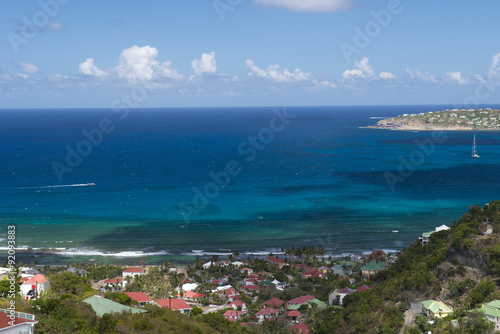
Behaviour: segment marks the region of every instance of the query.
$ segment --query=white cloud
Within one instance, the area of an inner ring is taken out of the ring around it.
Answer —
[[[287,69],[281,70],[280,65],[271,65],[266,68],[268,69],[261,69],[254,64],[253,60],[247,58],[246,65],[251,71],[248,76],[256,76],[273,80],[279,82],[298,82],[314,80],[312,74],[309,72],[306,73],[301,70],[297,68],[292,72]]]
[[[57,73],[57,74],[48,77],[49,82],[50,81],[57,82],[67,80],[68,78],[68,76]]]
[[[313,83],[319,88],[328,88],[335,89],[337,86],[335,84],[328,81],[327,80],[319,81],[315,79],[314,78]]]
[[[254,77],[258,77],[267,79],[271,81],[282,83],[300,83],[312,85],[308,88],[323,88],[336,88],[336,85],[326,80],[319,80],[313,76],[310,72],[303,72],[301,69],[297,68],[292,72],[287,69],[281,69],[280,65],[269,65],[266,69],[262,69],[255,65],[253,59],[246,59],[246,65],[251,71],[247,76]]]
[[[14,65],[19,68],[26,74],[35,74],[39,73],[39,68],[35,65],[30,63],[18,62],[14,64]]]
[[[349,70],[349,69],[345,70],[342,75],[346,79],[353,79],[351,80],[360,79],[379,79],[388,80],[397,78],[390,72],[381,72],[377,78],[372,67],[369,63],[368,57],[363,57],[361,61],[354,63],[354,69]]]
[[[155,59],[159,56],[158,50],[156,48],[149,46],[140,47],[136,45],[122,51],[116,71],[118,77],[130,80],[139,80],[143,81],[156,79],[160,78],[183,79],[182,75],[178,73],[175,69],[171,68],[171,61],[166,61],[162,63]]]
[[[60,22],[50,21],[44,26],[48,29],[55,32],[61,32],[66,30],[67,28],[67,26]]]
[[[454,72],[450,72],[446,74],[447,79],[451,81],[455,81],[459,83],[460,84],[465,84],[469,82],[470,81],[465,78],[464,78],[460,72],[456,71]]]
[[[500,78],[500,53],[496,53],[492,58],[492,63],[490,68],[488,72],[488,77],[490,81],[492,81]]]
[[[409,74],[412,79],[418,79],[426,82],[430,82],[435,83],[439,81],[432,75],[427,72],[424,73],[418,69],[413,69],[407,68],[406,71]]]
[[[397,77],[390,72],[382,72],[379,74],[379,78],[386,80],[394,79]]]
[[[363,57],[361,61],[359,62],[355,62],[354,66],[355,68],[351,70],[345,70],[342,75],[345,79],[356,78],[373,78],[374,76],[373,70],[369,62],[367,57]]]
[[[204,53],[202,54],[201,59],[196,59],[191,62],[191,65],[193,70],[195,74],[196,75],[200,76],[205,73],[216,73],[217,68],[216,65],[215,52],[211,52],[210,54]]]
[[[87,58],[85,62],[79,64],[79,69],[80,73],[87,75],[98,77],[102,77],[108,74],[94,65],[94,59],[92,58]]]
[[[256,2],[264,5],[287,9],[292,11],[303,12],[331,12],[345,9],[353,5],[354,2],[351,0],[255,0]]]

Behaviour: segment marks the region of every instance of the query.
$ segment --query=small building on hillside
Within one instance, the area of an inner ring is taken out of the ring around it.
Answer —
[[[41,294],[48,289],[50,284],[48,279],[45,275],[37,274],[24,281],[20,287],[20,291],[23,296],[32,298]]]
[[[381,259],[385,258],[388,255],[382,250],[374,250],[369,254],[365,254],[365,258],[368,260],[378,261]]]
[[[0,333],[11,334],[16,334],[20,333],[25,334],[32,334],[36,332],[34,326],[39,322],[34,320],[36,315],[19,312],[15,312],[12,314],[15,318],[11,318],[9,310],[4,309],[0,309]]]
[[[434,231],[431,231],[422,233],[419,239],[421,242],[422,247],[430,242],[430,237],[433,233],[443,231],[448,230],[451,228],[443,224],[442,226],[436,227]]]
[[[299,305],[299,306],[310,300],[312,300],[316,297],[309,295],[305,295],[307,296],[303,296],[295,298],[291,300],[287,303],[287,307],[290,308],[290,306]]]
[[[192,309],[184,300],[180,299],[166,299],[157,301],[158,305],[165,308],[169,308],[174,311],[178,311],[181,313],[186,314],[190,314],[191,309]]]
[[[354,291],[359,292],[363,292],[367,290],[373,289],[374,288],[373,286],[369,286],[365,284],[364,284],[360,286]]]
[[[131,276],[131,277],[143,275],[146,273],[146,269],[138,267],[130,267],[123,270],[122,275],[125,278]]]
[[[116,279],[112,278],[105,280],[103,284],[104,284],[104,287],[108,287],[113,288],[117,286],[118,286],[118,281]]]
[[[288,329],[291,333],[300,334],[309,334],[310,332],[309,328],[306,325],[302,324],[297,324],[295,325],[288,328],[290,329]]]
[[[500,330],[500,300],[494,300],[490,302],[483,304],[484,305],[480,308],[472,311],[478,311],[483,313],[487,319],[495,324],[495,329],[496,331]]]
[[[272,256],[270,256],[266,258],[266,261],[269,263],[277,265],[280,269],[285,265],[285,261],[276,257]]]
[[[260,289],[258,286],[252,284],[248,284],[243,286],[239,289],[246,293],[252,295],[256,293],[259,293]]]
[[[423,307],[422,309],[424,314],[434,319],[435,318],[443,318],[453,313],[453,309],[447,305],[440,301],[431,300],[427,300],[422,302],[421,302]]]
[[[67,268],[66,271],[78,276],[82,276],[86,277],[88,273],[88,271],[84,269],[79,269],[71,266]]]
[[[260,311],[256,313],[256,317],[257,317],[259,323],[261,324],[265,321],[264,320],[272,318],[276,316],[278,316],[277,315],[279,311],[278,309],[268,308],[264,308],[260,310]]]
[[[248,310],[246,303],[243,302],[243,301],[236,299],[238,300],[235,300],[228,305],[228,307],[231,307],[236,310],[239,308],[241,308],[241,312],[242,311],[246,313]]]
[[[267,307],[265,306],[280,308],[286,305],[286,302],[278,298],[272,298],[262,303],[261,306]]]
[[[227,320],[234,321],[234,322],[240,319],[240,318],[244,313],[243,311],[231,310],[227,310],[223,315]]]
[[[253,269],[246,267],[244,268],[239,269],[241,274],[245,274],[245,272],[248,276],[249,275],[253,273]]]
[[[324,273],[313,268],[302,273],[301,274],[301,278],[305,279],[310,278],[314,278],[318,277],[323,278],[327,278],[327,275]]]
[[[188,291],[184,291],[182,297],[185,300],[194,302],[206,295],[189,290]]]
[[[297,310],[293,310],[291,311],[287,311],[285,315],[291,319],[293,321],[298,321],[298,319],[301,313],[299,313],[301,312]]]
[[[364,277],[368,280],[370,280],[370,277],[374,275],[385,268],[389,265],[385,262],[370,262],[365,265],[361,267],[362,275]]]
[[[130,297],[131,297],[131,299],[139,303],[139,305],[143,306],[147,304],[153,304],[154,302],[153,300],[144,293],[142,292],[125,292],[126,295]]]

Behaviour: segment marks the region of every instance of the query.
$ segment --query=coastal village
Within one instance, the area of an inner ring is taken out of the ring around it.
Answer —
[[[369,128],[374,128],[398,130],[412,130],[416,131],[423,130],[500,130],[500,110],[487,108],[481,109],[456,109],[413,114],[403,114],[399,116],[381,120],[374,126],[369,126]]]
[[[327,308],[342,308],[343,299],[348,295],[355,293],[361,293],[375,287],[370,285],[370,277],[386,267],[397,258],[395,254],[387,254],[382,250],[375,250],[369,254],[334,260],[321,255],[321,248],[290,249],[279,257],[271,255],[263,259],[230,260],[213,257],[203,264],[199,258],[195,266],[181,267],[169,266],[168,270],[163,266],[124,267],[119,275],[91,282],[96,294],[80,301],[90,305],[97,315],[101,317],[105,314],[126,312],[135,313],[147,312],[146,305],[153,305],[179,312],[188,316],[214,312],[222,314],[228,321],[237,322],[244,326],[262,325],[266,321],[275,320],[287,327],[290,332],[303,333],[310,333],[307,323],[310,310]],[[72,266],[65,268],[47,266],[37,269],[30,267],[20,267],[21,284],[20,293],[28,302],[43,297],[50,289],[50,276],[40,273],[45,269],[57,275],[63,273],[80,277],[87,277],[94,267],[85,269]],[[171,291],[165,290],[164,298],[159,298],[162,294],[158,292],[140,291],[133,288],[133,283],[154,275],[160,272],[165,282],[170,285]],[[36,329],[37,322],[35,315],[19,312],[16,314],[20,328]],[[342,282],[338,289],[315,293],[316,285],[324,285],[333,279]],[[0,268],[0,272],[5,276],[9,268]],[[1,309],[5,318],[8,313],[8,309]]]
[[[18,333],[13,329],[25,333],[37,333],[41,321],[32,306],[51,298],[73,298],[76,304],[91,308],[97,318],[106,319],[106,315],[119,314],[138,315],[156,312],[160,309],[176,312],[184,317],[199,318],[210,315],[218,316],[218,322],[234,323],[251,333],[314,333],[321,312],[340,313],[356,298],[371,295],[383,286],[383,277],[400,264],[399,254],[389,254],[379,249],[363,255],[338,258],[326,256],[321,246],[284,249],[281,254],[270,254],[264,258],[240,258],[238,251],[224,259],[216,255],[204,259],[200,258],[186,266],[175,266],[167,262],[159,266],[121,266],[75,263],[70,266],[25,266],[17,268],[18,292],[21,297],[16,301],[15,326],[9,325],[9,304],[2,284],[0,332]],[[450,251],[446,262],[436,272],[447,271],[447,287],[433,293],[416,293],[414,288],[400,295],[395,305],[404,317],[404,333],[421,333],[420,328],[436,328],[436,323],[460,328],[465,323],[458,316],[457,309],[467,316],[478,311],[492,330],[500,330],[500,304],[498,288],[467,253]],[[463,243],[467,251],[472,249],[472,243],[492,241],[498,245],[498,216],[484,218],[477,224],[478,230],[474,237],[469,237]],[[412,247],[414,252],[422,252],[437,245],[437,237],[447,235],[460,227],[443,225],[428,232],[423,232]],[[480,303],[471,303],[466,310],[460,300],[457,290],[473,292],[482,285],[488,285],[488,292]],[[0,268],[0,274],[6,282],[9,268]],[[420,283],[432,285],[432,280]],[[464,279],[455,281],[456,276]],[[239,332],[233,330],[221,332]]]

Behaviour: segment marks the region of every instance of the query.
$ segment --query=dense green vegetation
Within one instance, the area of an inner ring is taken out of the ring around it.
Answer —
[[[327,308],[321,312],[310,328],[316,333],[395,333],[403,327],[403,315],[407,304],[413,297],[434,298],[441,292],[443,280],[448,276],[438,268],[446,259],[450,246],[459,251],[469,251],[485,252],[490,255],[485,269],[495,276],[498,272],[499,247],[490,243],[498,243],[498,236],[494,235],[489,238],[481,239],[477,238],[481,233],[481,225],[488,218],[494,222],[493,226],[497,231],[500,220],[500,202],[494,202],[482,209],[473,205],[458,221],[454,222],[450,230],[432,233],[429,244],[422,247],[418,241],[400,253],[396,262],[373,278],[377,284],[375,289],[359,294],[348,295],[344,300],[345,308],[341,310]],[[499,298],[496,285],[490,278],[481,282],[467,281],[460,283],[455,282],[451,286],[451,292],[461,297],[466,291],[470,291],[463,305],[469,310],[484,302]],[[488,333],[492,326],[483,317],[477,316],[473,318],[468,314],[468,319],[460,319],[461,325],[459,329],[453,327],[447,322],[433,326],[433,333]],[[406,333],[421,333],[425,326],[417,324],[418,329],[407,328]],[[457,271],[462,267],[458,262]]]

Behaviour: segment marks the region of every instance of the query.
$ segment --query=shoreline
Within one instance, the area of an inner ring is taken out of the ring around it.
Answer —
[[[414,127],[416,128],[411,127],[411,128],[407,127],[403,128],[391,127],[377,126],[376,125],[372,126],[361,127],[359,128],[370,129],[389,130],[396,131],[461,131],[465,132],[470,131],[474,131],[478,132],[485,131],[489,132],[500,131],[500,127],[499,129],[486,129],[464,128],[449,128],[445,127],[427,128],[422,128]]]
[[[387,118],[378,121],[375,125],[367,126],[366,128],[384,129],[408,131],[500,131],[500,109],[482,108],[480,109],[459,109],[424,112],[411,114],[405,114]]]
[[[53,252],[42,251],[38,252],[21,250],[16,252],[16,257],[19,262],[24,262],[28,265],[35,262],[38,265],[63,266],[81,262],[90,263],[97,263],[100,265],[111,264],[134,265],[159,265],[166,262],[170,262],[174,265],[179,266],[185,266],[200,258],[206,260],[216,256],[222,259],[227,259],[231,257],[235,260],[234,253],[208,252],[198,255],[195,253],[190,254],[186,253],[159,255],[147,255],[143,256],[139,255],[133,256],[101,255],[64,255]],[[330,258],[335,259],[340,259],[353,256],[363,256],[369,253],[375,249],[380,249],[389,254],[396,254],[410,245],[407,245],[400,249],[389,249],[384,247],[369,249],[360,249],[350,252],[336,253],[329,253],[326,251],[321,257],[326,259]],[[238,260],[256,259],[264,259],[271,254],[281,256],[285,255],[285,252],[274,250],[260,252],[256,251],[239,251]],[[0,254],[3,256],[7,254],[3,250]]]

